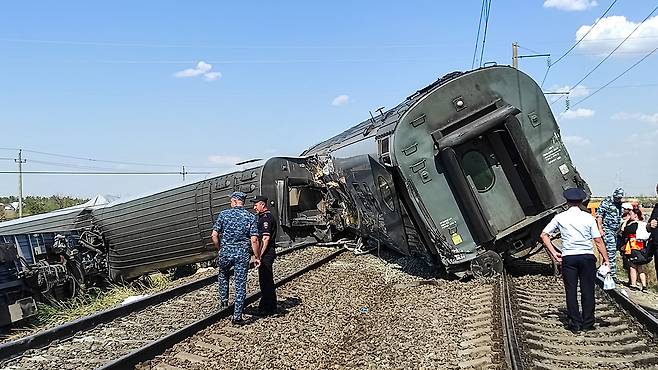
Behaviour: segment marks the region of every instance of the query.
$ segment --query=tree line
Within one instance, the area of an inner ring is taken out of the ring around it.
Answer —
[[[23,198],[23,216],[40,214],[85,203],[90,199],[84,198],[78,198],[67,196],[57,195],[53,195],[48,197],[42,196],[28,196]],[[18,210],[14,211],[8,211],[4,210],[4,207],[0,207],[0,220],[7,220],[15,218],[18,216]],[[7,204],[18,201],[18,197],[14,196],[7,196],[5,197],[0,197],[0,203]]]

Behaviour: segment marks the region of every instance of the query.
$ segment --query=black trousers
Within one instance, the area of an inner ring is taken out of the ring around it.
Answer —
[[[259,282],[262,295],[259,304],[259,311],[267,313],[275,313],[277,310],[277,301],[275,287],[273,277],[273,264],[276,257],[275,246],[269,246],[261,258],[261,264],[259,267]]]
[[[570,329],[578,330],[591,328],[594,324],[595,296],[594,291],[595,285],[596,263],[596,256],[590,254],[562,256],[562,272],[566,293],[567,311]],[[577,293],[577,289],[580,282],[582,314],[579,309]]]

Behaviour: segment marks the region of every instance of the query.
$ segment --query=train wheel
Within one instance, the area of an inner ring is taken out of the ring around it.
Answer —
[[[497,276],[502,272],[503,268],[503,262],[499,254],[493,251],[488,250],[490,251],[486,251],[471,261],[471,270],[473,274],[476,278],[491,278]]]

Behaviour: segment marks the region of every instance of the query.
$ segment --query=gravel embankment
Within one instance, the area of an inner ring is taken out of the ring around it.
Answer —
[[[494,283],[486,281],[461,282],[423,279],[427,275],[418,265],[410,264],[408,260],[397,262],[415,275],[394,268],[373,255],[355,256],[347,252],[333,261],[291,282],[277,291],[282,313],[275,317],[256,319],[245,327],[233,327],[228,320],[223,320],[168,350],[164,354],[149,362],[139,365],[138,369],[263,368],[462,368],[484,366],[500,368],[500,350],[496,318],[497,312],[492,306],[497,297],[493,289]],[[462,345],[470,334],[485,339]],[[475,314],[481,316],[474,320],[464,320]]]
[[[2,369],[92,369],[128,353],[146,343],[155,340],[206,316],[218,309],[217,283],[211,285],[176,298],[128,315],[108,323],[102,324],[90,330],[76,334],[71,338],[42,349],[25,351],[21,356],[0,363]],[[335,249],[314,247],[309,247],[278,258],[275,271],[276,279],[285,276],[310,263],[330,254]],[[248,293],[258,289],[257,271],[251,270],[248,277]]]

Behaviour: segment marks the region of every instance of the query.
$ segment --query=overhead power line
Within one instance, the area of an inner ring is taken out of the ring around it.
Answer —
[[[658,51],[658,48],[655,48],[649,53],[618,75],[604,85],[600,87],[592,93],[573,104],[575,106],[590,98],[595,95],[599,92],[604,89],[631,70],[657,51]]]
[[[631,32],[602,60],[583,77],[577,82],[570,87],[569,92],[572,91],[586,79],[595,71],[616,52],[644,23],[647,19],[651,17],[658,9],[658,5],[657,5]],[[564,95],[550,103],[551,105],[562,99]]]
[[[594,29],[601,19],[603,19],[614,5],[615,5],[618,0],[614,0],[611,4],[599,18],[597,18],[595,22],[582,37],[556,60],[553,62],[548,62],[546,71],[544,76],[541,82],[540,86],[543,87],[543,86],[551,68],[558,63],[564,58],[583,41],[586,36]]]
[[[485,0],[482,1],[480,16],[478,24],[478,28],[477,30],[475,44],[472,61],[471,69],[473,69],[475,65],[475,62],[479,45],[481,26],[484,13],[485,5]]]
[[[480,68],[483,64],[483,54],[485,49],[486,43],[486,39],[487,35],[489,18],[490,14],[491,4],[492,0],[485,0],[487,3],[486,8],[485,19],[484,36],[483,34],[482,47],[480,53]]]
[[[117,172],[95,171],[21,171],[23,172],[15,171],[0,171],[0,174],[20,174],[18,173],[27,174],[50,175],[185,175],[189,174],[192,175],[207,175],[213,172],[175,172],[171,171],[159,172],[133,172],[129,171],[125,172]]]
[[[619,0],[614,0],[601,16],[597,18],[595,22],[581,38],[572,46],[558,58],[550,64],[551,67],[557,64],[582,42],[584,38],[588,36],[589,34],[597,25],[607,14],[616,3]]]
[[[21,149],[24,152],[62,158],[71,159],[89,162],[115,164],[136,166],[159,167],[171,167],[180,168],[181,164],[146,163],[142,162],[138,162],[122,161],[102,159],[78,156],[48,152],[26,149]],[[186,167],[190,168],[218,168],[222,166],[194,165]],[[18,148],[10,148],[0,147],[0,150],[18,151]],[[44,163],[45,164],[54,164],[54,162]],[[66,165],[62,163],[58,163],[61,165]],[[90,168],[94,170],[99,168]],[[75,164],[71,164],[71,166],[75,166]],[[39,162],[35,160],[30,161]]]

